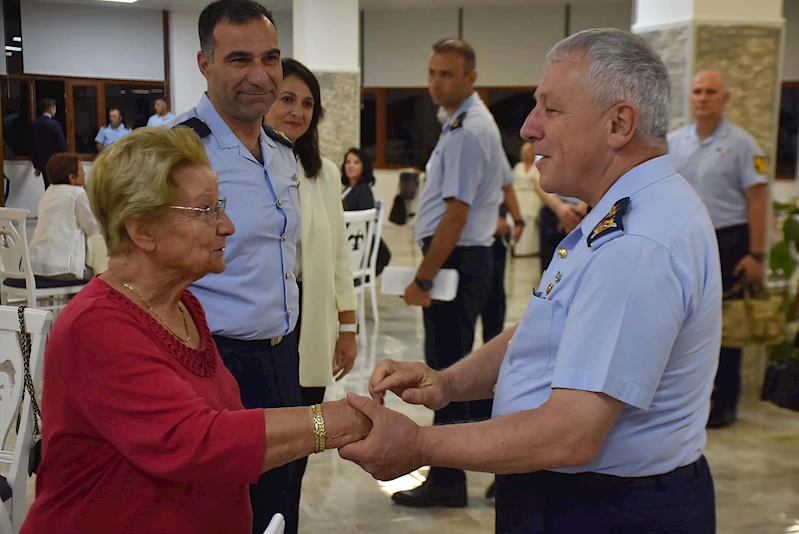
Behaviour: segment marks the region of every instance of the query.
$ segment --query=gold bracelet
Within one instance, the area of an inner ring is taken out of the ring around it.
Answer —
[[[326,448],[326,430],[321,404],[317,404],[310,407],[313,415],[314,426],[315,448],[314,453],[322,453]]]

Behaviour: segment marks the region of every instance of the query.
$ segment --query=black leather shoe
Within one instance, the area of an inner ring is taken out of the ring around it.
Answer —
[[[465,480],[461,483],[446,486],[438,485],[434,479],[428,478],[423,484],[418,487],[411,490],[397,492],[392,495],[392,500],[396,503],[400,505],[412,507],[443,507],[460,508],[468,506],[468,501]]]
[[[730,426],[737,420],[737,412],[735,408],[712,407],[707,425],[707,428],[714,429],[724,428]]]

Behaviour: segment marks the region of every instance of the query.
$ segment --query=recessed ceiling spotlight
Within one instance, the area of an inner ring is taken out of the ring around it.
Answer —
[[[138,0],[100,0],[106,2],[125,3],[134,3]]]

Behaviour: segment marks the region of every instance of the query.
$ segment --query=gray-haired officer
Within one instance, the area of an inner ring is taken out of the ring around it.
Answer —
[[[416,237],[424,255],[415,280],[405,290],[405,303],[424,306],[425,360],[433,369],[445,369],[470,352],[474,341],[476,320],[483,309],[489,294],[494,263],[492,247],[500,203],[512,172],[501,143],[499,131],[493,117],[474,89],[476,78],[474,49],[462,40],[448,39],[434,44],[428,71],[429,92],[434,103],[443,107],[448,115],[439,140],[426,166],[427,178],[417,212]],[[434,506],[462,507],[467,505],[466,477],[462,469],[434,468],[425,483],[412,490],[395,493],[391,498],[398,504],[423,507]],[[453,302],[432,302],[431,297],[434,276],[443,268],[457,270],[459,275],[457,295]],[[473,419],[468,402],[458,402],[436,411],[433,424],[440,425]]]
[[[708,412],[721,335],[721,277],[716,236],[708,213],[694,189],[676,172],[667,154],[670,80],[664,63],[641,38],[618,30],[599,29],[580,32],[559,43],[548,53],[546,70],[537,91],[537,103],[520,132],[543,157],[538,163],[543,190],[583,200],[594,208],[564,240],[519,323],[442,373],[420,363],[380,362],[370,380],[371,398],[349,394],[350,403],[372,419],[373,427],[367,439],[340,449],[341,457],[353,460],[384,481],[426,465],[496,472],[496,530],[500,533],[546,534],[664,532],[715,534],[714,485],[704,453]],[[424,427],[378,404],[387,390],[401,395],[404,401],[439,409],[453,402],[489,398],[496,387],[491,421]]]
[[[677,170],[692,184],[707,207],[715,228],[719,245],[724,292],[730,292],[740,280],[749,283],[760,282],[764,276],[764,263],[767,234],[766,217],[769,198],[766,158],[751,135],[725,118],[724,110],[731,97],[719,72],[703,71],[695,75],[690,100],[695,122],[671,133],[668,138],[670,155]],[[741,349],[721,347],[720,355],[708,424],[708,428],[720,428],[732,424],[736,419],[741,386]]]

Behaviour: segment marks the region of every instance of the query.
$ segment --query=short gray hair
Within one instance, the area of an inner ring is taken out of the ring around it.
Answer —
[[[556,61],[570,60],[577,61],[583,57],[587,58],[590,64],[584,80],[585,86],[597,105],[603,108],[609,107],[621,101],[627,101],[636,106],[640,115],[639,136],[653,148],[665,148],[669,124],[670,94],[670,80],[665,64],[641,37],[616,29],[602,28],[582,31],[567,38],[555,45],[546,57],[546,64]]]

